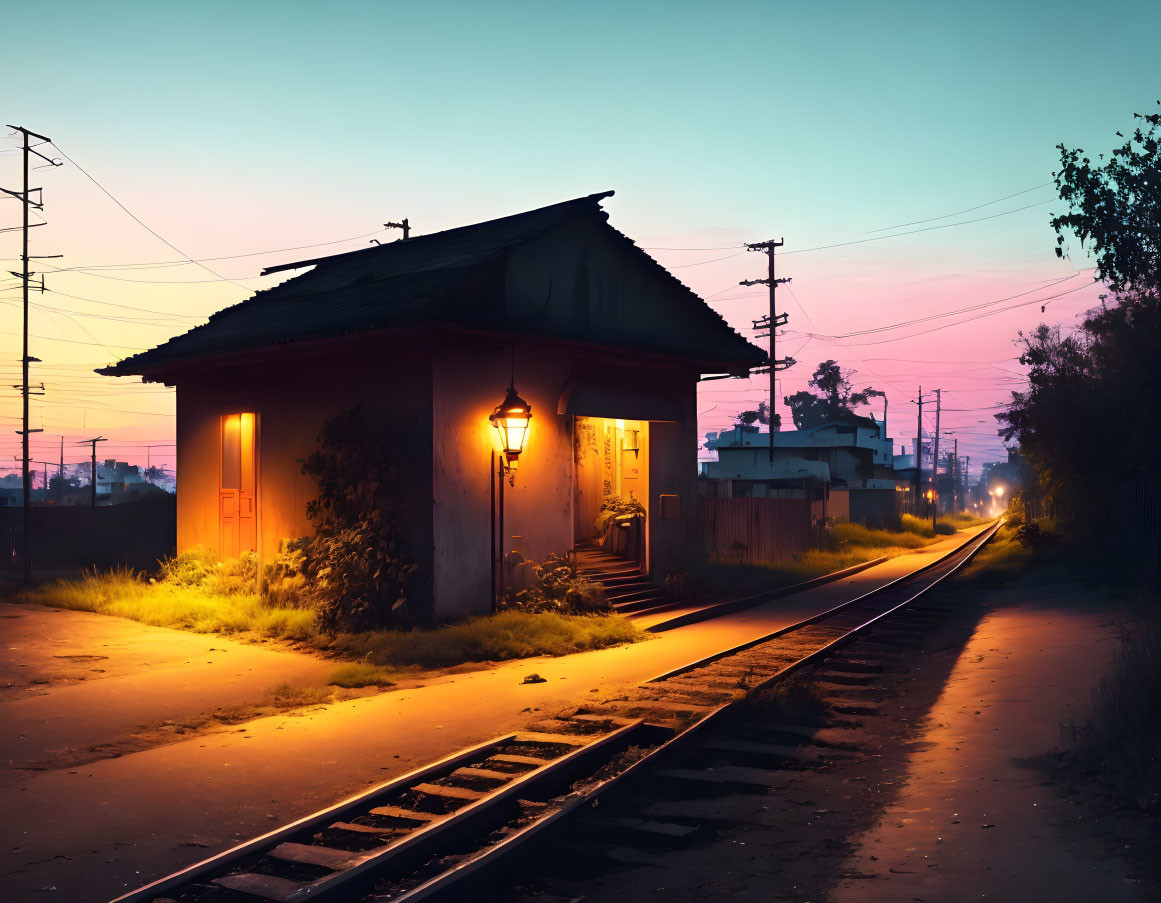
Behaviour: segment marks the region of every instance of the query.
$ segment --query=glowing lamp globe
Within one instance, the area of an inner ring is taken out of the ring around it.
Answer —
[[[527,438],[531,416],[531,406],[517,394],[514,387],[510,387],[503,401],[493,412],[489,418],[498,431],[506,468],[510,471],[515,470],[519,456],[522,452]]]

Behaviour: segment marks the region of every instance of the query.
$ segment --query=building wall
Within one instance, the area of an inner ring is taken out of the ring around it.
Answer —
[[[409,479],[401,484],[401,501],[406,512],[405,531],[410,538],[408,556],[420,563],[421,573],[431,575],[431,500],[428,492],[431,456],[431,363],[426,340],[401,335],[390,341],[360,339],[294,346],[293,353],[215,369],[207,369],[177,380],[177,424],[178,476],[177,545],[179,552],[198,546],[219,548],[218,493],[221,415],[242,412],[257,413],[258,450],[257,501],[258,553],[266,561],[277,551],[281,540],[310,534],[312,527],[306,516],[306,503],[316,495],[312,481],[301,473],[301,463],[317,446],[318,434],[327,420],[361,403],[367,416],[382,418],[396,431]],[[430,587],[421,579],[414,590],[418,601],[430,596]]]
[[[515,348],[515,386],[532,408],[531,428],[513,486],[504,485],[503,552],[516,551],[525,559],[542,560],[550,554],[567,552],[574,545],[574,506],[573,416],[557,413],[563,392],[577,380],[598,381],[630,390],[675,396],[687,403],[689,426],[657,422],[648,424],[648,446],[640,458],[651,470],[638,479],[649,488],[645,499],[652,571],[661,576],[680,558],[683,544],[693,531],[696,472],[696,432],[692,418],[695,377],[692,371],[655,365],[626,365],[619,356],[517,341]],[[491,597],[491,535],[490,454],[499,446],[488,416],[502,399],[512,373],[513,344],[497,338],[448,336],[435,356],[433,370],[434,586],[437,616],[487,611]],[[678,495],[678,514],[673,520],[661,518],[660,494]],[[592,412],[593,416],[618,417],[617,411]]]

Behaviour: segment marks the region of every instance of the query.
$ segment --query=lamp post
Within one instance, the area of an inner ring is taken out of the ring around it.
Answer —
[[[503,591],[504,477],[508,477],[509,486],[514,486],[516,469],[527,438],[531,416],[531,406],[521,398],[515,389],[513,379],[501,404],[497,406],[488,419],[497,430],[500,446],[500,466],[497,468],[497,453],[493,450],[491,470],[492,516],[492,611],[496,612],[497,602]],[[499,580],[497,580],[497,534],[499,538]]]

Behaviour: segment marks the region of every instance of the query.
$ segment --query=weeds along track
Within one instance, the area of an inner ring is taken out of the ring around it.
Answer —
[[[622,696],[472,747],[269,833],[116,899],[115,903],[235,903],[361,900],[376,903],[399,903],[452,898],[526,844],[576,814],[594,821],[586,811],[597,796],[640,775],[698,785],[744,783],[774,786],[778,772],[746,765],[690,768],[672,767],[688,749],[718,745],[718,756],[802,756],[783,745],[715,738],[715,734],[750,696],[807,667],[816,667],[816,679],[850,691],[831,701],[832,710],[858,715],[867,705],[857,689],[876,664],[842,654],[843,647],[873,630],[876,648],[903,643],[937,613],[912,604],[969,561],[999,528],[999,521],[948,554],[916,572],[816,616],[649,680]],[[631,818],[591,827],[614,832],[626,830],[680,837],[692,828]],[[905,625],[891,616],[909,608]]]

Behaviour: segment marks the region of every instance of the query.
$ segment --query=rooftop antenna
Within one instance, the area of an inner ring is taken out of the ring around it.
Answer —
[[[390,229],[392,228],[402,230],[403,236],[402,235],[403,240],[407,240],[410,235],[410,227],[408,218],[404,218],[401,222],[389,222],[384,224],[384,228]]]

